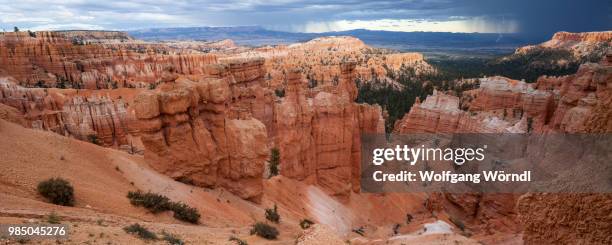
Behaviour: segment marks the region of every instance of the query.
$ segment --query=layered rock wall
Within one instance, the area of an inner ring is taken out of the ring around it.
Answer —
[[[353,81],[355,65],[348,62],[341,66],[342,74],[339,84],[314,91],[306,87],[306,81],[297,69],[288,72],[288,83],[284,98],[277,98],[263,82],[263,59],[250,59],[227,59],[218,64],[204,67],[205,75],[179,77],[167,75],[168,79],[154,91],[148,91],[136,97],[134,107],[141,126],[140,137],[146,150],[145,156],[155,169],[176,179],[189,179],[196,185],[211,187],[221,186],[246,199],[257,200],[260,194],[264,163],[268,157],[268,145],[274,145],[279,148],[281,157],[280,174],[285,176],[321,186],[331,194],[345,196],[352,190],[358,191],[359,170],[354,168],[359,166],[361,132],[383,132],[384,126],[380,106],[357,105],[353,102],[358,92]]]
[[[578,33],[562,32],[558,32],[553,35],[552,40],[564,41],[587,42],[603,42],[612,40],[612,31],[606,31],[602,32],[586,32]]]
[[[361,133],[384,133],[384,121],[382,117],[382,109],[378,106],[358,105],[353,102],[356,97],[356,88],[353,82],[355,65],[351,63],[342,64],[342,77],[337,86],[315,93],[314,97],[306,97],[306,81],[296,70],[290,71],[289,76],[287,95],[275,107],[275,113],[276,145],[280,147],[281,157],[281,174],[320,185],[334,195],[345,196],[352,190],[358,191],[359,187],[361,145],[360,140]]]
[[[131,127],[134,120],[133,113],[129,112],[127,99],[129,95],[124,98],[123,91],[115,91],[91,93],[91,91],[64,90],[36,88],[24,88],[4,78],[0,83],[0,103],[13,107],[21,113],[26,121],[25,126],[33,128],[51,131],[63,135],[87,141],[105,146],[126,147],[133,144],[129,133],[135,129]]]
[[[523,226],[523,239],[528,244],[608,244],[612,242],[612,237],[609,233],[612,222],[612,195],[601,193],[590,194],[584,193],[561,193],[547,194],[535,193],[522,196],[518,201],[517,207],[519,214],[519,220]],[[588,64],[581,66],[577,73],[567,77],[538,79],[538,87],[546,87],[550,84],[555,84],[553,91],[560,96],[550,128],[551,130],[576,133],[587,133],[608,134],[612,132],[612,68],[611,64],[612,56],[608,55],[607,60],[599,64]]]
[[[576,74],[562,77],[540,77],[534,86],[504,78],[481,79],[481,88],[463,94],[469,102],[467,111],[458,109],[460,98],[435,92],[422,103],[417,102],[405,116],[395,124],[395,132],[403,133],[422,132],[432,133],[445,132],[494,132],[523,133],[532,130],[538,133],[560,132],[567,133],[612,133],[612,68],[610,64],[612,56],[608,55],[605,61],[598,64],[589,63],[582,65]],[[523,231],[522,236],[526,244],[609,244],[611,238],[609,233],[611,198],[606,194],[547,194],[536,193],[525,195],[519,198],[514,195],[501,195],[494,198],[490,194],[470,195],[458,195],[450,194],[434,196],[431,202],[448,203],[453,207],[461,207],[464,215],[472,216],[476,220],[480,220],[485,229],[501,230],[504,226],[500,219],[490,217],[510,217],[517,215]]]
[[[358,105],[353,102],[357,95],[357,91],[353,80],[355,76],[355,63],[346,63],[341,66],[342,75],[338,85],[316,92],[312,97],[308,97],[306,81],[297,70],[290,71],[286,95],[280,102],[275,105],[275,127],[276,132],[275,143],[279,148],[281,153],[281,174],[286,176],[322,186],[333,195],[345,196],[351,192],[359,190],[359,184],[361,148],[361,133],[384,133],[384,123],[380,106]]]
[[[555,130],[569,132],[608,132],[612,131],[610,111],[605,108],[610,108],[610,102],[612,82],[612,67],[608,64],[586,64],[581,66],[576,74],[565,77],[538,79],[538,87],[545,87],[545,84],[550,84],[552,80],[557,80],[552,84],[559,84],[552,89],[559,97],[557,104],[550,122],[548,126],[551,130]]]
[[[221,186],[243,198],[257,201],[262,193],[263,167],[268,155],[266,127],[258,120],[249,116],[238,118],[230,118],[228,114],[231,93],[228,84],[219,79],[205,78],[198,81],[192,81],[185,78],[166,81],[157,89],[140,94],[135,101],[135,111],[142,127],[140,136],[145,147],[145,157],[154,169],[176,179],[185,180],[200,186],[212,187]]]
[[[200,74],[202,66],[216,62],[217,56],[210,54],[185,54],[165,55],[145,50],[141,53],[123,49],[121,46],[107,46],[95,44],[75,44],[72,40],[57,32],[37,32],[31,35],[27,32],[5,32],[0,35],[0,74],[14,77],[21,85],[30,86],[65,87],[94,89],[103,88],[130,87],[147,87],[152,83],[156,82],[166,67],[173,66],[179,72],[183,74]]]

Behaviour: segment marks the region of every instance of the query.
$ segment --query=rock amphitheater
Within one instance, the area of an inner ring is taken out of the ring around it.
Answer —
[[[366,82],[376,76],[384,83],[394,83],[385,69],[414,68],[417,73],[436,72],[419,53],[389,53],[370,47],[354,37],[324,37],[303,43],[253,48],[238,47],[231,41],[208,43],[150,43],[133,39],[124,33],[80,32],[21,32],[0,34],[0,177],[0,223],[38,222],[53,210],[72,227],[74,234],[68,243],[142,243],[121,230],[127,223],[142,222],[157,231],[172,231],[191,244],[230,244],[228,237],[240,237],[253,245],[268,242],[249,233],[251,224],[263,220],[265,209],[277,204],[281,215],[279,244],[376,244],[517,243],[538,244],[560,243],[609,244],[611,227],[612,199],[609,195],[400,193],[374,194],[360,193],[361,134],[385,132],[385,112],[381,106],[355,103],[357,96],[356,78]],[[562,77],[541,77],[533,84],[498,76],[478,78],[480,86],[458,97],[439,90],[416,104],[394,126],[394,133],[441,133],[464,132],[521,133],[532,132],[612,133],[612,52],[599,63],[584,63],[576,74]],[[179,222],[164,214],[152,214],[131,206],[125,194],[136,189],[161,193],[197,208],[202,215],[200,226]],[[36,183],[51,176],[63,176],[76,186],[76,205],[71,208],[55,206],[44,202],[35,192]],[[592,42],[612,42],[610,32],[581,34],[557,33],[545,46],[573,48]],[[272,147],[280,151],[280,175],[270,178],[267,171]],[[305,217],[317,223],[312,229],[304,231],[298,225]],[[468,229],[453,225],[458,217]],[[308,86],[312,79],[319,81],[316,86]],[[216,52],[199,52],[207,47]],[[363,235],[353,232],[360,227]],[[283,96],[274,92],[283,89]]]

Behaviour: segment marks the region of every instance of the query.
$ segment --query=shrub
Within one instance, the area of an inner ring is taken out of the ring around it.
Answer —
[[[270,240],[276,239],[276,238],[279,234],[278,230],[274,227],[265,223],[261,222],[256,222],[258,223],[254,224],[251,230],[251,235],[255,234],[263,238]]]
[[[360,227],[352,229],[352,232],[354,232],[360,235],[360,236],[364,236],[365,235],[365,231],[363,227]]]
[[[284,97],[285,95],[285,90],[283,89],[276,89],[275,91],[275,95],[280,98]]]
[[[26,244],[30,242],[30,239],[20,238],[16,240],[17,243],[22,244]]]
[[[236,242],[237,245],[247,245],[249,244],[245,241],[236,237],[232,236],[229,238],[229,242],[230,241]]]
[[[189,177],[185,176],[181,176],[177,178],[175,178],[176,181],[189,185],[195,185],[195,183],[193,179]]]
[[[280,215],[278,213],[276,203],[272,209],[269,208],[265,209],[265,215],[266,219],[270,221],[275,223],[279,223],[280,219]]]
[[[74,206],[74,190],[71,184],[67,181],[63,179],[58,177],[59,178],[53,178],[40,182],[37,187],[38,192],[44,197],[48,199],[51,203],[59,205],[68,206]]]
[[[280,154],[279,149],[277,148],[272,148],[271,150],[270,163],[269,165],[270,177],[276,176],[279,174]]]
[[[100,143],[98,136],[94,134],[91,134],[87,135],[87,137],[88,141],[92,143],[97,145],[101,145],[101,141]]]
[[[406,214],[406,224],[410,224],[413,219],[413,216],[410,214]]]
[[[399,230],[401,227],[402,226],[398,223],[396,223],[393,227],[393,234],[395,235],[399,234]]]
[[[137,235],[140,238],[144,240],[157,240],[157,235],[146,228],[137,223],[136,223],[129,226],[123,228],[126,233],[133,234]]]
[[[34,87],[41,88],[47,88],[47,85],[46,85],[44,80],[41,80],[37,81],[34,85]]]
[[[527,119],[527,132],[530,133],[533,131],[533,118],[529,117]]]
[[[130,203],[135,206],[139,206],[143,207],[147,209],[153,213],[157,213],[167,211],[173,211],[173,215],[176,219],[196,224],[199,222],[200,215],[197,209],[189,206],[181,202],[172,202],[168,197],[158,194],[149,192],[143,193],[140,191],[130,191],[127,196],[130,200]]]
[[[172,203],[171,208],[171,209],[174,213],[175,214],[173,216],[177,219],[191,223],[196,224],[199,222],[200,215],[198,211],[198,210],[183,203],[179,202],[177,203]]]
[[[167,242],[171,245],[183,245],[186,243],[180,239],[177,235],[171,234],[164,231],[162,233],[162,239]]]
[[[313,88],[317,87],[318,83],[317,80],[313,79],[308,79],[308,83],[307,87],[309,88]]]
[[[135,191],[137,192],[130,191],[127,196],[130,200],[130,203],[135,206],[141,206],[145,208],[154,213],[157,213],[165,211],[170,210],[171,202],[167,197],[154,193],[149,192],[143,193],[140,191]]]
[[[61,219],[53,210],[47,217],[47,222],[51,224],[59,224],[61,223]]]
[[[302,219],[300,223],[300,227],[303,229],[307,229],[311,227],[314,223],[314,222],[308,219]]]

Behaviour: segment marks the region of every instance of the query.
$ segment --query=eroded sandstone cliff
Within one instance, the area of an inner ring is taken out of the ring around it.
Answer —
[[[76,138],[105,146],[128,147],[134,144],[129,134],[134,129],[129,127],[134,120],[133,113],[129,112],[128,107],[132,97],[140,90],[99,90],[95,91],[64,89],[30,88],[25,88],[15,84],[14,80],[4,78],[0,80],[0,103],[10,106],[18,110],[25,120],[25,126],[55,132],[59,134]]]
[[[302,75],[296,70],[290,71],[285,97],[277,98],[263,83],[263,59],[254,58],[249,59],[223,59],[220,64],[203,67],[205,75],[180,77],[168,74],[166,80],[156,90],[143,92],[134,100],[134,107],[141,126],[141,137],[145,150],[145,156],[157,170],[177,179],[188,179],[201,186],[222,186],[246,199],[256,199],[261,192],[264,164],[268,156],[268,146],[277,146],[281,153],[280,171],[282,175],[322,186],[332,194],[346,196],[353,190],[358,191],[360,144],[360,132],[382,132],[384,123],[380,107],[355,104],[356,88],[353,82],[355,63],[346,63],[341,66],[342,75],[338,85],[323,86],[316,90],[308,89]]]
[[[172,66],[183,74],[194,74],[200,72],[202,66],[216,62],[216,56],[209,54],[176,54],[168,55],[156,53],[151,50],[143,50],[139,52],[128,50],[119,45],[111,46],[75,43],[70,39],[58,32],[38,32],[30,34],[26,32],[5,32],[0,35],[0,74],[13,77],[22,85],[27,86],[70,88],[83,88],[92,89],[126,87],[147,87],[158,80],[166,66]]]
[[[262,191],[263,166],[268,154],[266,127],[256,119],[245,116],[241,118],[229,118],[227,105],[230,98],[229,85],[218,79],[204,79],[196,82],[183,78],[167,80],[155,90],[142,93],[135,100],[135,110],[141,126],[140,136],[145,148],[145,157],[154,169],[173,178],[208,187],[223,186],[244,199],[258,200]]]
[[[439,133],[443,132],[514,133],[536,132],[541,133],[559,132],[568,133],[610,133],[612,120],[611,114],[612,70],[611,62],[612,56],[608,55],[601,63],[589,63],[582,65],[576,74],[562,77],[540,77],[535,85],[500,77],[480,78],[480,88],[470,91],[464,92],[462,98],[437,92],[430,96],[422,103],[417,102],[401,121],[396,122],[394,131],[400,133]],[[446,193],[433,196],[430,200],[430,207],[435,210],[442,210],[466,217],[485,231],[522,229],[524,241],[529,244],[551,244],[555,243],[568,244],[606,244],[610,242],[610,235],[603,231],[609,230],[610,196],[605,194],[549,194],[535,193],[522,196],[507,194],[494,195],[490,194],[456,194]],[[509,217],[517,217],[515,222]],[[459,206],[460,212],[454,211]]]

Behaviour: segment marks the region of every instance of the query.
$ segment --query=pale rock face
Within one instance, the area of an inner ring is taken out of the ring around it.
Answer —
[[[481,87],[468,93],[471,100],[469,104],[468,112],[459,109],[459,98],[437,92],[430,96],[422,103],[415,104],[404,118],[396,123],[395,131],[400,133],[415,132],[427,132],[431,133],[438,132],[521,132],[518,124],[523,120],[531,120],[532,130],[541,131],[554,110],[554,95],[548,92],[536,90],[524,82],[501,77],[479,78]]]
[[[158,95],[152,92],[144,92],[139,94],[134,101],[134,105],[136,113],[136,117],[139,119],[148,119],[156,117],[160,114],[160,109]]]
[[[423,103],[415,103],[408,114],[396,122],[394,129],[395,133],[408,133],[413,132],[424,133],[447,132],[453,132],[458,131],[459,121],[466,117],[466,113],[459,110],[459,98],[434,91],[433,95],[427,97]]]
[[[265,126],[261,122],[254,118],[247,120],[227,120],[226,125],[228,164],[219,166],[220,171],[227,181],[224,185],[232,192],[244,198],[256,197],[256,194],[263,193],[263,187],[261,183],[265,161],[268,159],[269,150],[267,146],[267,132]]]

